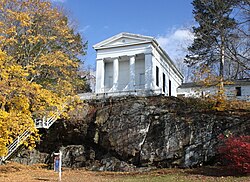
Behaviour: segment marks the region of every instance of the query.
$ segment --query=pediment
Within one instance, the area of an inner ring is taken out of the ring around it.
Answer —
[[[139,44],[147,43],[148,42],[152,42],[153,38],[153,37],[139,35],[135,34],[125,33],[121,33],[119,34],[114,36],[99,43],[93,46],[95,50],[102,49],[116,47],[132,45]]]

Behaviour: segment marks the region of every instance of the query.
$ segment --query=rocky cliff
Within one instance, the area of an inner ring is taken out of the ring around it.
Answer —
[[[52,163],[52,154],[59,150],[63,151],[63,165],[70,167],[86,167],[97,170],[121,170],[125,171],[132,170],[138,167],[191,167],[215,162],[217,155],[217,146],[221,143],[218,139],[218,134],[223,134],[250,135],[250,112],[245,110],[221,112],[212,111],[208,103],[204,103],[195,99],[180,99],[173,97],[154,96],[156,97],[131,97],[113,98],[101,100],[96,100],[87,102],[84,109],[80,109],[73,113],[71,121],[59,121],[52,126],[48,131],[40,131],[42,134],[41,140],[38,144],[36,150],[32,151],[22,150],[14,160],[25,163],[35,163],[39,162]]]

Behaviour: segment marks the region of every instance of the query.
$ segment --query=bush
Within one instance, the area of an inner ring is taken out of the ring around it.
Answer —
[[[222,135],[220,135],[219,139],[223,140],[223,144],[219,147],[219,150],[218,150],[221,157],[222,162],[226,163],[231,168],[234,170],[238,171],[240,173],[250,173],[250,136],[238,136],[240,137],[231,136],[227,138]]]

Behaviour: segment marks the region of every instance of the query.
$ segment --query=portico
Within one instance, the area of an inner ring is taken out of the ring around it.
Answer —
[[[116,92],[141,90],[150,89],[151,81],[149,74],[151,74],[149,65],[150,66],[152,61],[152,57],[151,55],[140,53],[142,54],[131,55],[129,56],[125,55],[117,57],[109,58],[105,58],[97,60],[97,64],[98,70],[97,77],[102,79],[97,79],[96,86],[96,91],[99,93]]]
[[[96,94],[107,94],[114,97],[117,93],[122,94],[133,93],[137,95],[148,93],[169,95],[170,92],[176,94],[177,87],[181,84],[183,77],[165,52],[161,49],[156,41],[152,37],[126,33],[121,33],[94,45],[94,49],[97,51],[96,66]],[[168,84],[170,87],[166,89]]]

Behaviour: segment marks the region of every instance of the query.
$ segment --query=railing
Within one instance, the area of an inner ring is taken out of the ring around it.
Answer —
[[[11,157],[12,155],[23,143],[31,134],[32,133],[30,129],[27,129],[19,136],[7,147],[8,151],[7,155],[0,158],[0,163],[5,161]],[[35,119],[34,122],[35,126],[37,129],[42,128],[49,129],[52,124],[56,121],[63,111],[63,108],[62,111],[57,110],[53,115],[47,118],[45,115],[42,119]]]
[[[56,121],[61,114],[62,113],[58,111],[56,112],[51,116],[47,118],[45,115],[42,119],[35,119],[35,127],[39,129],[40,128],[42,128],[49,129],[52,124]]]
[[[29,129],[25,131],[19,136],[7,147],[8,151],[7,155],[2,157],[1,160],[2,161],[4,161],[8,159],[18,148],[30,135],[31,133]]]
[[[139,96],[147,96],[158,95],[162,94],[162,90],[160,89],[148,90],[142,89],[124,90],[117,91],[113,91],[110,89],[103,89],[103,92],[101,93],[82,93],[77,95],[79,95],[80,99],[85,100],[100,99],[110,97],[116,97],[132,95]]]

